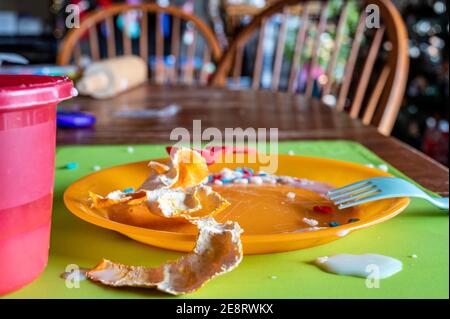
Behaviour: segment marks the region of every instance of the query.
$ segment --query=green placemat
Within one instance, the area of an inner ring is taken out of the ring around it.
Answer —
[[[180,298],[449,298],[449,227],[448,214],[418,200],[413,200],[408,209],[397,217],[381,224],[359,231],[332,243],[308,249],[284,253],[245,256],[238,269],[213,280],[197,292]],[[115,165],[165,156],[164,145],[135,145],[130,153],[125,146],[84,146],[62,147],[57,149],[53,222],[49,263],[44,273],[34,282],[21,290],[6,296],[10,298],[175,298],[151,290],[141,289],[115,289],[101,286],[88,281],[80,281],[80,288],[67,288],[64,281],[59,276],[70,263],[86,267],[93,266],[103,257],[129,264],[157,265],[171,259],[178,258],[181,254],[141,244],[117,233],[88,224],[68,212],[62,201],[62,195],[67,186],[82,176],[92,173],[94,166],[109,167]],[[404,263],[404,270],[390,278],[381,281],[379,288],[367,288],[364,279],[327,274],[309,263],[317,257],[339,253],[377,253],[395,257]],[[345,141],[303,141],[279,143],[279,153],[293,151],[298,155],[319,156],[367,164],[381,165],[387,163],[359,144]],[[68,162],[77,162],[80,168],[73,170],[61,169]],[[404,176],[390,165],[388,170],[395,175]],[[414,253],[418,258],[410,258]]]

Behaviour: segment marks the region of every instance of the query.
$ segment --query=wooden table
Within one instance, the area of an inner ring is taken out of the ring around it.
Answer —
[[[302,97],[289,94],[266,91],[241,91],[218,88],[198,87],[163,87],[147,84],[112,99],[104,100],[95,100],[85,97],[78,97],[62,104],[64,109],[77,109],[94,113],[97,117],[97,125],[91,129],[58,129],[57,141],[58,145],[82,144],[129,144],[152,143],[170,143],[169,134],[174,127],[183,127],[192,132],[192,121],[197,119],[202,121],[202,129],[214,126],[223,132],[225,128],[279,128],[279,140],[298,140],[343,139],[357,141],[373,151],[382,158],[425,187],[442,195],[448,195],[449,172],[447,168],[418,151],[392,137],[386,137],[378,133],[376,128],[365,126],[359,121],[350,119],[345,113],[336,112],[316,100],[306,100]],[[114,114],[118,111],[148,108],[159,108],[172,103],[178,104],[182,109],[173,117],[157,119],[142,118],[134,119],[120,117]]]

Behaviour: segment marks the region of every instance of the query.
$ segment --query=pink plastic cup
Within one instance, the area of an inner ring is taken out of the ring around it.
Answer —
[[[67,77],[0,75],[0,295],[19,289],[37,278],[46,266],[48,258],[54,176],[55,141],[56,131],[56,106],[59,102],[72,96],[73,84]]]

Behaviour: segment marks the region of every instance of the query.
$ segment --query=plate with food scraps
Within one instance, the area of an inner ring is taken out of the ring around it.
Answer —
[[[229,202],[229,206],[219,211],[213,216],[218,222],[235,221],[243,228],[242,241],[244,254],[256,254],[280,252],[302,249],[324,244],[341,238],[359,230],[392,218],[405,209],[409,203],[409,198],[384,199],[341,210],[334,206],[325,196],[326,191],[365,179],[380,176],[391,176],[389,173],[359,164],[323,158],[288,155],[277,155],[277,171],[273,174],[268,174],[261,169],[265,164],[247,154],[234,157],[226,163],[214,163],[208,167],[209,175],[205,183]],[[116,190],[121,190],[125,193],[139,188],[149,175],[152,169],[149,165],[149,160],[112,167],[96,172],[80,179],[68,187],[64,194],[64,201],[68,209],[75,215],[88,222],[101,227],[116,231],[137,241],[157,247],[184,252],[192,251],[197,238],[198,228],[192,223],[149,213],[137,206],[131,210],[124,205],[102,208],[94,207],[89,194],[94,193],[105,196]],[[161,163],[169,163],[170,157],[152,160]]]

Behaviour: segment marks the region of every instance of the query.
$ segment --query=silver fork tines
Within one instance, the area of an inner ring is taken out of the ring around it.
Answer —
[[[400,197],[417,197],[427,200],[439,208],[448,210],[449,204],[449,198],[435,197],[425,192],[416,185],[400,178],[390,177],[376,177],[361,181],[330,191],[326,195],[340,209],[358,205],[376,200]]]
[[[337,194],[331,192],[331,191],[327,194],[329,199],[334,201],[339,199],[342,198],[350,196],[354,194],[355,195],[372,189],[376,187],[368,182],[367,184],[357,188],[353,188],[347,191],[337,193]]]
[[[348,202],[352,202],[353,201],[362,199],[376,194],[380,192],[379,190],[374,187],[370,189],[370,190],[352,195],[351,194],[336,201],[335,202],[336,205],[340,205]]]

